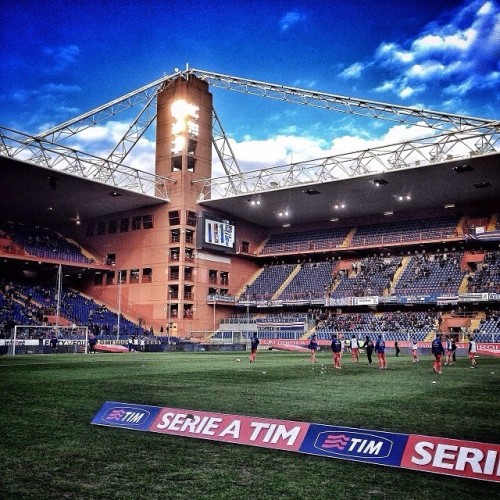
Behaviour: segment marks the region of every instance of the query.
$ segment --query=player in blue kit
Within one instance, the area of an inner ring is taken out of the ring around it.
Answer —
[[[93,334],[92,333],[89,337],[88,341],[89,349],[89,354],[95,354],[96,352],[96,346],[98,341],[96,336]]]
[[[342,340],[338,339],[337,335],[332,335],[331,347],[333,354],[333,360],[334,368],[337,369],[341,369],[341,364],[342,344]]]
[[[433,370],[435,373],[442,374],[442,363],[441,359],[444,354],[444,348],[441,341],[441,337],[440,333],[436,333],[436,338],[432,341],[431,348],[432,353],[435,357],[435,361],[433,363]]]
[[[311,353],[310,361],[313,363],[317,362],[316,356],[316,352],[318,348],[317,339],[317,335],[313,334],[310,339],[310,342],[308,347]]]
[[[58,352],[58,339],[55,333],[51,336],[50,343],[51,349],[53,354],[57,354]]]
[[[375,345],[375,350],[377,353],[378,361],[378,365],[380,370],[386,370],[387,368],[387,363],[385,353],[385,341],[383,340],[382,335],[379,335]]]

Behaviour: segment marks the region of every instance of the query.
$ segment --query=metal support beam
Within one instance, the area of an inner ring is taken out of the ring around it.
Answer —
[[[188,73],[208,82],[212,86],[231,91],[254,95],[276,100],[338,112],[391,121],[402,124],[415,125],[442,130],[449,129],[461,130],[490,124],[493,120],[460,115],[410,107],[332,94],[242,78],[196,69],[190,69]]]

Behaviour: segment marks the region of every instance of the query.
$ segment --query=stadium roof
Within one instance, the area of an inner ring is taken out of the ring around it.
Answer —
[[[273,227],[292,226],[317,222],[357,218],[378,215],[382,216],[391,212],[396,216],[430,210],[447,213],[451,210],[466,213],[485,211],[493,212],[500,210],[500,153],[472,158],[466,161],[452,161],[401,170],[388,171],[380,173],[316,184],[303,185],[267,191],[253,195],[243,195],[206,201],[204,205],[263,226]]]
[[[453,211],[465,213],[500,210],[500,153],[470,158],[467,162],[453,161],[327,182],[276,189],[252,195],[241,195],[220,199],[203,201],[203,205],[264,227],[281,227],[287,224],[293,226],[337,219],[341,220],[385,214],[392,211],[395,216],[430,210],[447,212],[444,206],[454,205]],[[53,226],[60,226],[79,219],[83,221],[124,211],[166,203],[165,200],[51,169],[0,156],[0,183],[3,187],[0,199],[0,213],[2,217],[21,219]],[[258,199],[261,203],[253,205]]]
[[[146,206],[152,206],[166,202],[162,199],[87,179],[56,170],[9,158],[0,155],[0,184],[2,188],[0,196],[0,217],[9,218],[54,226],[60,226],[79,219],[82,221],[109,214],[121,212]]]

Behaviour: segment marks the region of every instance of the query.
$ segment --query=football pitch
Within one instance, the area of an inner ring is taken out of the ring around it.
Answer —
[[[308,354],[259,350],[256,364],[249,364],[247,353],[187,353],[75,354],[6,356],[0,357],[0,414],[2,422],[0,492],[1,499],[143,499],[449,499],[500,498],[500,484],[291,452],[124,429],[91,425],[91,421],[105,401],[113,401],[342,426],[391,432],[409,433],[491,443],[500,443],[500,360],[478,357],[478,369],[471,370],[467,358],[459,358],[455,366],[445,367],[443,375],[433,374],[429,355],[414,364],[408,354],[388,357],[388,370],[381,371],[363,358],[355,365],[345,353],[342,370],[333,370],[330,352],[319,352],[318,363],[311,365]]]

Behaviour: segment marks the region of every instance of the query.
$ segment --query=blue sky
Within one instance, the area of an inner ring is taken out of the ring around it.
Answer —
[[[127,93],[189,63],[190,67],[331,93],[488,118],[500,119],[500,7],[498,1],[482,0],[468,2],[407,0],[402,2],[365,0],[293,1],[201,0],[182,1],[59,1],[3,0],[0,15],[0,125],[32,133],[48,128]],[[323,156],[339,151],[352,150],[383,142],[393,142],[422,135],[422,130],[311,109],[213,89],[214,105],[244,169],[248,169]],[[72,144],[86,151],[105,155],[106,142],[119,137],[125,126],[118,117]],[[153,136],[144,138],[128,164],[151,171],[154,146]]]

